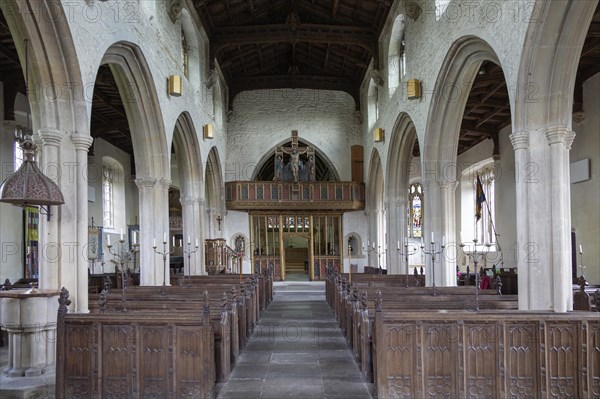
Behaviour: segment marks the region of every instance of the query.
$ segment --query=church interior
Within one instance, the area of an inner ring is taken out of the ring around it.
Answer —
[[[600,0],[519,0],[474,2],[459,0],[0,0],[0,393],[1,397],[238,398],[301,397],[335,398],[506,397],[600,398]]]

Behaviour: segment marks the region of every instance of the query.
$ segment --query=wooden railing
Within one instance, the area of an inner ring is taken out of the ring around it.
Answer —
[[[353,182],[303,182],[297,183],[278,181],[233,181],[225,183],[226,193],[226,204],[228,209],[239,210],[327,210],[347,211],[363,210],[365,205],[365,187],[363,183]]]

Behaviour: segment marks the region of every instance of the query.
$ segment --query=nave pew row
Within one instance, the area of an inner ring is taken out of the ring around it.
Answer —
[[[342,296],[341,300],[339,321],[341,328],[353,350],[362,372],[367,380],[372,380],[372,374],[373,370],[371,344],[372,340],[372,327],[374,322],[375,310],[378,305],[389,311],[399,311],[404,310],[413,311],[464,310],[476,311],[477,305],[475,299],[475,287],[443,287],[442,293],[438,287],[434,296],[432,287],[393,288],[385,287],[381,289],[370,288],[363,290],[360,299],[358,295],[358,287],[353,287],[352,292]],[[487,295],[479,295],[479,305],[481,309],[518,309],[518,296],[504,296],[491,293]],[[471,292],[466,294],[464,288],[470,288]],[[375,301],[369,301],[368,298],[375,298]]]
[[[241,278],[245,281],[249,278],[258,280],[259,287],[259,294],[260,310],[265,310],[268,305],[273,299],[273,278],[268,273],[262,274],[242,274],[240,279],[240,274],[223,274],[207,276],[205,275],[197,275],[187,276],[176,274],[178,275],[170,275],[171,286],[199,285],[207,281],[237,282],[239,282]]]
[[[373,360],[374,380],[378,398],[450,397],[455,398],[525,397],[538,398],[556,397],[597,398],[600,393],[600,316],[593,313],[552,313],[524,311],[430,311],[426,312],[406,311],[391,311],[381,308],[376,311],[373,329]]]
[[[343,280],[363,285],[383,287],[384,286],[423,287],[425,284],[425,275],[406,275],[398,274],[390,275],[368,274],[360,274],[355,273],[351,274],[345,273],[331,273],[326,280],[326,300],[332,308],[335,301],[335,297],[338,293],[339,287]]]
[[[244,315],[244,302],[243,297],[239,303],[234,292],[230,299],[222,290],[221,299],[217,298],[218,293],[206,290],[202,296],[191,295],[186,298],[164,300],[163,298],[155,296],[151,298],[139,299],[129,299],[123,302],[121,295],[116,293],[104,294],[98,303],[92,302],[89,307],[92,314],[136,313],[157,314],[163,313],[170,314],[188,314],[193,316],[208,309],[209,314],[213,329],[214,339],[214,355],[216,371],[216,379],[221,382],[227,379],[232,369],[232,365],[237,359],[241,350],[239,337],[246,329],[238,327],[245,324],[245,317],[238,318],[238,310]]]
[[[70,303],[67,290],[63,288],[60,296],[57,326],[56,367],[56,384],[55,397],[60,398],[97,398],[104,397],[127,398],[162,397],[167,398],[192,397],[205,398],[214,396],[215,384],[214,334],[209,308],[203,307],[199,312],[169,312],[163,311],[141,312],[125,312],[94,314],[67,314],[67,307]]]

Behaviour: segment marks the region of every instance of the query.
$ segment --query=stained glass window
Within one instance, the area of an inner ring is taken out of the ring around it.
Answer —
[[[409,186],[408,205],[408,236],[414,238],[418,238],[422,237],[423,205],[423,195],[421,183],[415,183]]]

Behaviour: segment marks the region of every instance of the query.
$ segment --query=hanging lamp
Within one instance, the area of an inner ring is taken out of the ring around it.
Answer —
[[[60,205],[64,204],[64,198],[58,186],[49,178],[42,173],[35,162],[35,155],[37,147],[33,141],[31,133],[28,129],[25,133],[19,132],[15,133],[16,139],[23,150],[24,156],[23,162],[19,169],[12,175],[5,179],[0,186],[0,202],[4,202],[23,207],[32,206],[39,206],[41,214],[46,214],[49,221],[51,214],[49,207],[53,205]],[[26,74],[25,79],[26,96],[28,92],[28,40],[25,40],[25,51],[26,61],[25,70]],[[29,124],[29,115],[27,115],[28,121]]]

